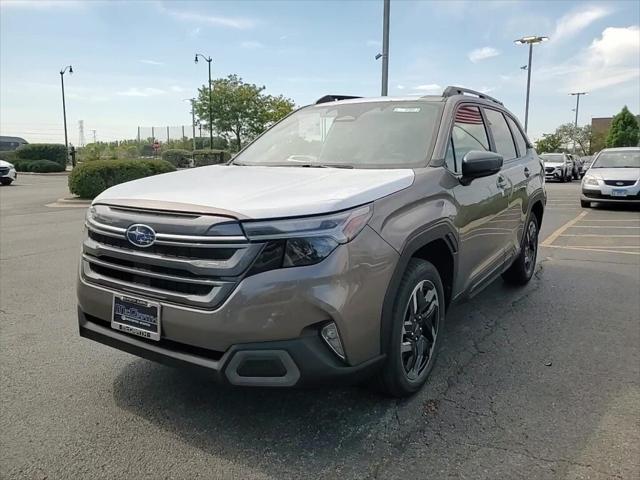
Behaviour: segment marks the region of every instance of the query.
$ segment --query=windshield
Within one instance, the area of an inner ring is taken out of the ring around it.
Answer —
[[[546,153],[539,156],[545,161],[543,162],[564,162],[564,155],[562,154],[552,154]]]
[[[239,154],[233,163],[243,165],[284,166],[337,166],[359,168],[405,168],[425,166],[427,153],[433,141],[441,110],[441,104],[422,101],[386,102],[328,104],[301,109],[277,124]]]
[[[640,168],[640,149],[636,150],[608,151],[602,151],[598,156],[591,167],[592,168]]]

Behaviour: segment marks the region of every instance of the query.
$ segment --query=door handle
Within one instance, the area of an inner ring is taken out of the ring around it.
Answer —
[[[507,184],[506,181],[503,176],[499,175],[497,179],[497,180],[496,184],[498,188],[502,189],[506,188]]]
[[[527,176],[527,179],[530,175],[530,171],[528,167],[525,167],[524,170],[524,174],[526,178]]]

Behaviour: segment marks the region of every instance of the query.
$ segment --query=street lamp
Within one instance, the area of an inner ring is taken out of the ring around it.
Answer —
[[[197,65],[199,57],[208,62],[208,67],[209,89],[209,125],[210,141],[209,145],[210,149],[213,149],[212,116],[212,101],[211,70],[211,66],[212,58],[199,53],[196,53],[194,61]]]
[[[195,98],[192,98],[188,99],[183,99],[183,101],[190,101],[191,105],[192,123],[193,146],[193,150],[195,151],[196,149],[196,145],[195,126],[196,128],[195,113],[194,106]]]
[[[389,54],[389,28],[390,6],[390,0],[383,0],[383,38],[382,53],[376,54],[375,59],[378,60],[382,57],[382,68],[381,91],[381,96],[387,96],[388,92],[388,76]]]
[[[579,107],[579,102],[580,96],[584,95],[588,95],[588,92],[573,92],[568,94],[576,97],[575,118],[574,122],[574,126],[577,130],[578,117]],[[575,153],[576,145],[575,137],[574,136],[573,148],[573,152]]]
[[[65,97],[64,84],[64,75],[68,70],[69,74],[73,73],[72,65],[68,65],[59,72],[61,77],[62,98],[63,112],[64,131],[65,139],[66,159],[68,163],[69,152],[68,147],[68,139],[67,131],[66,112]]]
[[[526,94],[525,117],[525,123],[524,128],[527,133],[528,123],[529,100],[530,94],[531,68],[532,64],[532,50],[534,44],[543,42],[548,40],[548,37],[544,36],[526,36],[528,37],[523,37],[514,41],[515,44],[520,45],[529,44],[529,52],[527,70],[527,90]]]

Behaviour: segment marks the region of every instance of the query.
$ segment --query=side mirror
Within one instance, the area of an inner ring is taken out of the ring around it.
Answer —
[[[503,156],[496,153],[488,151],[475,151],[471,150],[462,158],[462,179],[469,183],[473,179],[492,175],[499,172],[503,164]]]

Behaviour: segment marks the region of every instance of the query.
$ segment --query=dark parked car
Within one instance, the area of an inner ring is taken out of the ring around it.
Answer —
[[[95,199],[87,214],[78,285],[80,335],[147,358],[175,365],[191,365],[207,370],[214,379],[235,385],[290,387],[318,383],[357,382],[375,375],[389,394],[403,397],[419,390],[431,372],[443,337],[445,313],[452,302],[473,296],[501,275],[509,284],[524,285],[533,276],[546,198],[542,164],[514,115],[495,99],[468,89],[449,87],[440,96],[363,98],[328,96],[289,115],[242,150],[229,165],[203,167],[141,179],[111,187]]]

